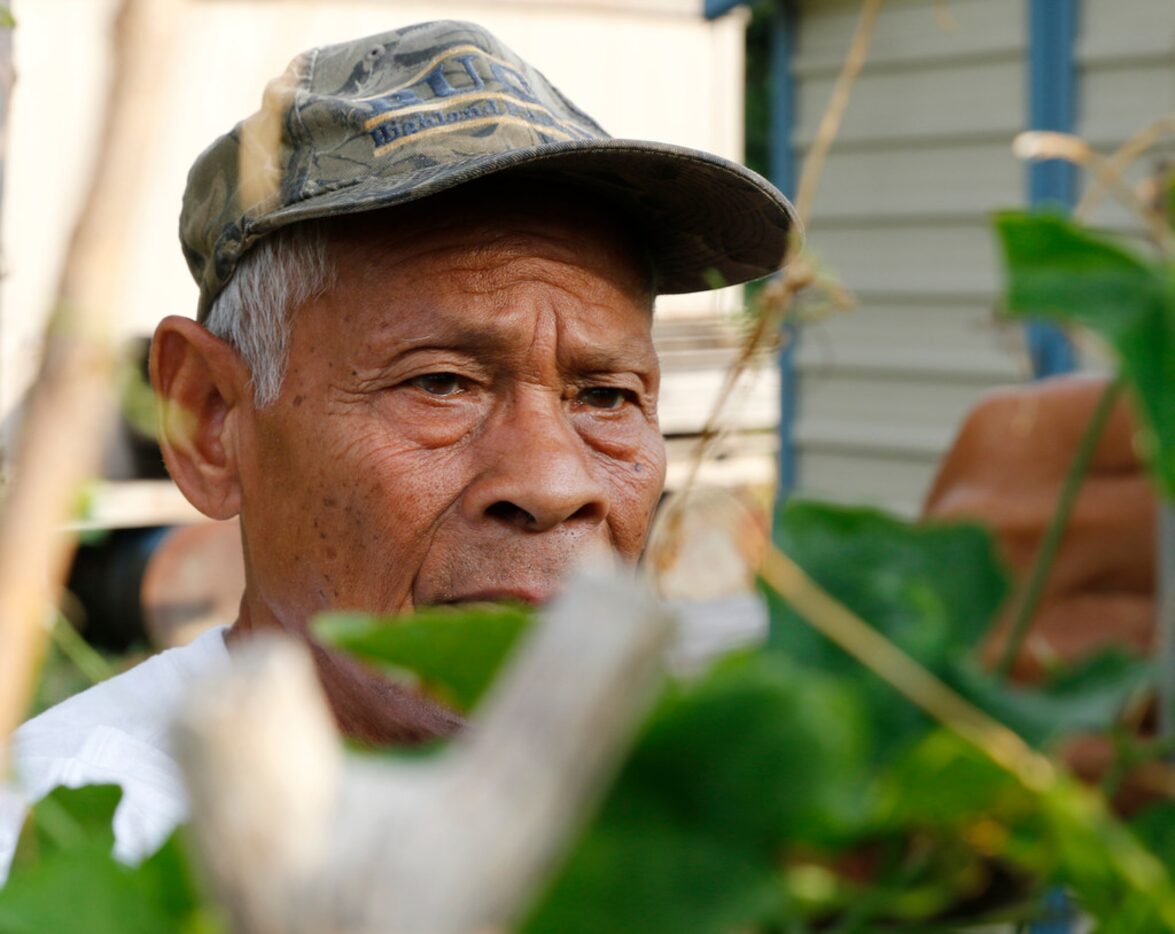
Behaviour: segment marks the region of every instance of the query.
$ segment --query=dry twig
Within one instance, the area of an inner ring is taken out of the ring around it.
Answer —
[[[62,277],[59,306],[48,330],[43,365],[31,395],[0,529],[0,776],[6,771],[7,738],[24,715],[54,617],[53,606],[76,542],[60,530],[76,510],[81,485],[97,471],[103,434],[112,407],[114,314],[124,271],[122,253],[131,219],[127,210],[139,185],[142,140],[154,138],[153,123],[162,86],[158,78],[168,57],[167,24],[176,0],[124,0],[117,22],[113,59],[116,64],[107,99],[108,114],[89,194],[79,216]]]
[[[703,426],[683,490],[686,494],[694,487],[702,465],[721,435],[720,425],[734,390],[754,359],[779,332],[797,293],[813,284],[817,278],[814,268],[802,250],[802,229],[809,219],[812,203],[827,156],[839,131],[855,82],[866,62],[877,18],[885,0],[864,0],[849,51],[843,63],[802,170],[795,201],[800,230],[794,231],[786,265],[777,279],[764,286],[758,298],[759,313],[738,354],[726,372],[721,388]],[[843,305],[849,301],[844,291],[834,287],[831,291],[835,303]]]

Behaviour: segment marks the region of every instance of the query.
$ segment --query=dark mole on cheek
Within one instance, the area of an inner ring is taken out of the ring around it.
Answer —
[[[292,403],[294,407],[299,407],[304,400],[304,395],[297,395],[294,399]]]
[[[322,501],[324,506],[329,508],[333,508],[337,505],[337,501],[332,497],[324,497]]]
[[[640,472],[643,468],[642,464],[638,462],[634,462],[633,467],[636,472]]]

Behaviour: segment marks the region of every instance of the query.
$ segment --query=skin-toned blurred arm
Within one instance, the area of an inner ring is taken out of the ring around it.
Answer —
[[[1076,659],[1110,642],[1137,651],[1150,651],[1155,638],[1155,496],[1134,445],[1135,422],[1128,402],[1119,402],[1111,415],[1066,528],[1030,630],[1012,672],[1021,680],[1037,679],[1052,662]],[[925,520],[977,520],[991,527],[1001,554],[1020,584],[1027,576],[1083,432],[1109,382],[1099,377],[1064,377],[998,391],[984,398],[967,416],[932,485],[923,510]],[[994,664],[1004,643],[1011,620],[1007,612],[985,647],[985,661]]]

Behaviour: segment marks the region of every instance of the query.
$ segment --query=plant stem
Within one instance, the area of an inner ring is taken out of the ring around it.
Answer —
[[[1081,486],[1087,473],[1095,450],[1123,387],[1123,380],[1120,375],[1105,390],[1080,440],[1078,448],[1067,472],[1055,508],[1036,555],[1028,578],[1024,586],[1008,638],[996,668],[998,675],[1003,679],[1009,675],[1040,603],[1046,582]]]
[[[110,664],[84,640],[69,620],[59,613],[52,630],[52,640],[56,646],[75,668],[94,685],[111,677],[115,673]]]
[[[810,268],[802,253],[795,255],[792,250],[800,246],[800,240],[794,236],[785,261],[789,265],[771,299],[767,300],[767,290],[761,295],[760,314],[744,341],[738,356],[729,368],[700,433],[683,491],[688,494],[694,487],[703,464],[720,436],[719,423],[740,379],[757,354],[778,331],[790,309],[796,292],[811,282]],[[863,0],[850,46],[819,124],[815,138],[802,167],[795,203],[800,229],[808,222],[814,198],[827,156],[837,136],[856,81],[866,62],[876,22],[885,0]]]
[[[764,583],[793,607],[811,626],[881,677],[914,704],[980,750],[1034,792],[1042,792],[1056,782],[1056,770],[1049,760],[1026,745],[1020,736],[965,698],[820,587],[787,555],[768,542],[765,547],[759,574]]]
[[[1165,499],[1160,503],[1157,565],[1158,597],[1158,610],[1157,614],[1158,638],[1157,687],[1159,704],[1158,717],[1158,735],[1169,742],[1175,735],[1175,505]]]

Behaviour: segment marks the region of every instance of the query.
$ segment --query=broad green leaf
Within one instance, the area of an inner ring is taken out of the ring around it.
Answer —
[[[1154,667],[1146,660],[1109,650],[1057,675],[1039,689],[1011,685],[965,661],[953,667],[948,679],[957,689],[1035,746],[1044,746],[1057,739],[1078,733],[1105,732],[1115,725],[1127,702],[1153,684]]]
[[[967,657],[985,633],[1006,592],[1006,581],[987,531],[973,525],[911,525],[874,510],[795,501],[781,508],[776,523],[776,541],[816,582],[930,671],[945,677],[959,659]],[[843,650],[820,634],[777,596],[768,594],[771,617],[769,645],[802,667],[858,680],[868,696],[876,758],[889,758],[924,731],[929,723],[925,716]]]
[[[1167,866],[1169,872],[1175,871],[1175,803],[1163,801],[1149,806],[1134,816],[1130,822],[1130,828],[1144,845]]]
[[[670,931],[720,932],[739,929],[777,909],[781,898],[778,858],[783,845],[825,840],[853,824],[863,804],[854,795],[862,773],[862,713],[852,690],[802,672],[781,658],[762,653],[730,659],[697,682],[671,689],[655,710],[595,821],[590,825],[527,927],[531,932]]]
[[[1151,932],[1175,930],[1175,885],[1164,863],[1140,844],[1139,838],[1108,813],[1103,799],[1071,779],[1061,778],[1039,796],[1040,812],[1047,828],[1037,846],[1055,851],[1059,878],[1076,892],[1084,909],[1105,925],[1101,930],[1124,934],[1147,934]]]
[[[159,852],[136,868],[123,865],[113,858],[112,818],[122,792],[117,786],[91,786],[77,789],[58,788],[34,807],[21,839],[8,882],[0,891],[0,931],[10,934],[75,931],[91,934],[154,934],[161,931],[213,934],[223,929],[214,912],[200,902],[187,859],[174,836]]]
[[[906,831],[937,827],[961,826],[979,819],[1011,814],[1021,821],[1034,805],[1032,796],[1007,772],[970,744],[945,728],[936,728],[915,745],[906,750],[879,777],[878,814],[881,827]]]
[[[408,676],[419,681],[424,690],[460,712],[468,712],[484,694],[522,634],[532,622],[532,611],[521,606],[487,605],[426,608],[408,617],[385,617],[356,613],[330,613],[317,617],[313,631],[319,640],[384,668],[393,676]]]
[[[1012,212],[999,215],[995,223],[1002,241],[1007,277],[1006,307],[1013,314],[1080,324],[1097,332],[1115,348],[1121,360],[1122,371],[1133,387],[1146,422],[1149,460],[1167,498],[1175,497],[1175,285],[1170,268],[1144,259],[1103,236],[1096,235],[1057,215]]]

